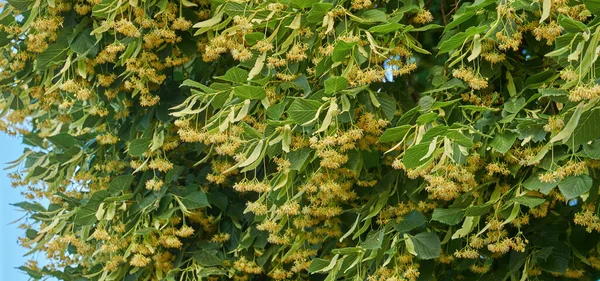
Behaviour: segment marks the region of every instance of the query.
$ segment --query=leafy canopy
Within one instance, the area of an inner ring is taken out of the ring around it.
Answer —
[[[272,0],[256,1],[232,0],[9,0],[0,11],[0,130],[22,137],[28,148],[11,165],[13,182],[31,200],[14,204],[27,212],[21,245],[50,258],[50,265],[40,266],[33,260],[20,268],[35,279],[53,276],[62,280],[460,280],[520,280],[597,279],[600,268],[598,198],[600,143],[600,86],[597,79],[600,36],[599,0],[479,0],[473,1]]]

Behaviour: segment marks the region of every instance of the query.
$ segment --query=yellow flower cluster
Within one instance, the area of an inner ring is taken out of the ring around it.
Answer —
[[[488,83],[486,78],[481,77],[479,74],[474,72],[472,68],[461,67],[453,70],[452,73],[453,76],[466,82],[472,89],[476,90],[480,90],[488,87]]]
[[[569,91],[569,100],[573,101],[574,102],[578,102],[584,100],[589,100],[594,99],[600,97],[600,85],[596,84],[592,85],[581,85],[576,87]]]

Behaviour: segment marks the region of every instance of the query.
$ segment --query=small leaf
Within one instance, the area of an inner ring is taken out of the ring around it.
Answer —
[[[497,151],[503,154],[505,154],[512,146],[516,140],[518,134],[507,131],[495,137],[490,144],[491,147]]]
[[[181,197],[181,201],[185,207],[189,210],[211,206],[209,205],[207,197],[205,193],[201,191],[196,191],[188,194],[182,198]]]
[[[259,86],[251,86],[245,85],[243,86],[238,86],[233,88],[233,91],[234,95],[242,99],[249,100],[253,99],[258,100],[264,99],[266,96],[266,92],[264,88]]]
[[[360,247],[364,248],[365,249],[372,250],[379,249],[381,246],[383,242],[384,238],[384,230],[380,230],[378,231],[373,231],[369,232],[365,240],[365,241],[360,243]]]
[[[341,77],[331,77],[324,82],[325,90],[325,94],[330,94],[335,93],[348,88],[349,87],[349,83],[347,79],[343,77],[339,76]]]

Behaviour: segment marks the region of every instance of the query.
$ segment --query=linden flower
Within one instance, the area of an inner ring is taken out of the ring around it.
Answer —
[[[145,188],[146,186],[146,189],[155,191],[159,191],[163,185],[164,184],[162,180],[153,178],[153,179],[146,181]]]
[[[173,167],[173,165],[169,160],[161,158],[156,158],[151,161],[150,160],[149,167],[150,169],[157,170],[161,172],[166,172],[172,169]]]
[[[113,135],[112,133],[107,133],[109,134],[100,135],[96,136],[96,140],[97,140],[99,144],[104,145],[111,144],[115,144],[119,139],[118,137]]]
[[[135,254],[131,260],[130,263],[130,265],[137,267],[144,267],[148,265],[150,263],[151,259],[141,254]]]
[[[189,237],[193,235],[195,231],[192,227],[185,225],[187,226],[183,226],[178,230],[175,233],[176,236],[182,237],[184,238]]]
[[[433,17],[430,11],[425,9],[421,9],[417,14],[413,19],[413,20],[415,23],[424,24],[433,21]]]

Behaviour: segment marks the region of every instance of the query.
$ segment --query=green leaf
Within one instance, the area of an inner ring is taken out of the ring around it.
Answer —
[[[201,265],[205,267],[219,266],[223,264],[222,258],[219,258],[218,254],[220,253],[216,250],[211,250],[209,251],[202,249],[193,254],[193,258]]]
[[[243,86],[238,86],[233,88],[233,91],[234,95],[240,98],[245,99],[253,99],[260,100],[265,98],[266,96],[266,92],[263,87],[257,86],[251,86],[245,85]]]
[[[564,196],[568,200],[575,198],[589,191],[592,186],[593,181],[591,177],[587,175],[583,175],[579,176],[568,176],[558,184],[559,189]]]
[[[585,4],[586,8],[590,11],[592,15],[599,15],[600,13],[600,0],[583,0],[582,2]]]
[[[570,145],[573,144],[575,148],[580,145],[596,139],[600,138],[600,130],[598,129],[600,126],[600,108],[596,108],[596,109],[582,113],[578,123],[576,127],[573,132],[571,139],[566,143]]]
[[[320,0],[290,0],[290,3],[293,7],[303,9],[310,7],[320,2]]]
[[[300,125],[308,122],[314,119],[318,109],[321,105],[321,103],[317,101],[313,100],[301,99],[295,99],[290,106],[288,110],[288,115],[295,123]]]
[[[403,159],[404,164],[407,169],[413,169],[418,167],[422,165],[431,159],[432,155],[425,157],[429,151],[430,143],[425,142],[411,147],[406,150]]]
[[[425,260],[437,258],[440,256],[440,252],[441,248],[439,237],[435,233],[429,232],[423,232],[409,238],[414,245],[414,249],[416,253],[418,258]]]
[[[587,26],[583,23],[579,21],[577,21],[569,17],[562,14],[559,14],[558,19],[558,23],[564,28],[566,32],[572,33],[576,33],[580,32],[585,31],[587,30]]]
[[[68,45],[67,35],[61,32],[56,42],[48,47],[48,48],[35,58],[37,62],[36,68],[40,70],[44,70],[51,66],[57,65],[64,61],[66,58],[69,50]]]
[[[361,24],[362,23],[384,23],[388,21],[385,12],[381,10],[374,9],[370,9],[363,12],[360,16],[362,20]]]
[[[379,142],[395,142],[399,141],[404,138],[404,137],[412,127],[411,125],[402,125],[402,126],[386,129],[379,139]]]
[[[451,130],[446,133],[446,137],[447,137],[452,140],[456,143],[464,147],[470,148],[474,145],[473,141],[469,138],[460,132],[455,130]]]
[[[233,67],[226,72],[224,76],[217,77],[219,78],[226,81],[230,82],[239,83],[244,83],[247,81],[249,73],[245,70],[237,67]]]
[[[392,32],[398,31],[404,28],[406,26],[405,25],[393,22],[389,23],[388,23],[371,27],[368,32],[374,33],[385,34]]]
[[[523,182],[523,186],[528,190],[530,190],[539,191],[545,194],[548,194],[553,188],[557,186],[557,183],[545,183],[540,181],[538,177],[541,172],[538,172],[533,174]]]
[[[289,160],[291,164],[290,166],[290,170],[300,171],[308,159],[312,150],[308,148],[302,148],[290,152],[289,154],[288,152],[288,160]]]
[[[210,206],[206,194],[202,191],[196,191],[188,194],[184,196],[181,200],[181,201],[185,207],[189,210]]]
[[[591,143],[592,144],[587,144],[587,143],[583,146],[585,154],[589,157],[593,159],[600,159],[600,140],[596,140]]]
[[[7,0],[6,2],[10,3],[9,4],[22,12],[28,11],[31,4],[34,4],[35,1],[31,0]]]
[[[97,220],[96,213],[100,205],[103,201],[108,195],[108,191],[102,190],[93,194],[89,201],[76,212],[74,220],[74,224],[83,226],[90,225],[94,224]]]
[[[505,131],[505,132],[495,137],[490,144],[491,147],[497,151],[503,154],[505,154],[512,146],[516,140],[518,134],[507,131]]]
[[[426,223],[426,219],[424,215],[420,212],[416,210],[413,210],[402,218],[400,222],[396,223],[394,226],[395,230],[399,232],[407,232],[419,227],[420,227]]]
[[[61,149],[66,150],[74,146],[78,146],[78,142],[76,138],[71,135],[67,133],[60,133],[60,134],[48,137],[47,139],[58,148]]]
[[[365,240],[366,241],[364,241],[360,243],[360,247],[364,248],[365,249],[372,250],[379,249],[381,246],[383,242],[384,238],[384,230],[382,229],[383,230],[369,232]]]
[[[449,209],[436,208],[433,213],[432,216],[432,220],[438,221],[448,225],[455,225],[461,222],[464,216],[464,212],[462,209],[456,208],[447,208]]]
[[[562,140],[566,140],[571,137],[576,128],[579,123],[580,118],[582,114],[583,106],[584,108],[584,104],[582,101],[577,107],[568,122],[563,129],[550,140],[550,144],[551,143],[557,142]],[[596,123],[594,119],[593,124],[597,124]]]
[[[318,23],[323,21],[323,17],[327,14],[327,12],[333,8],[333,4],[331,3],[317,3],[312,6],[312,7],[310,11],[308,12],[307,17],[307,21],[310,23]]]
[[[357,43],[358,42],[350,42],[350,43],[343,41],[339,41],[335,46],[333,51],[332,54],[332,58],[333,62],[340,62],[344,60],[346,56],[349,52]]]
[[[526,196],[522,196],[512,199],[516,202],[522,205],[524,205],[528,207],[533,208],[545,202],[545,199],[536,197]]]
[[[122,191],[126,188],[129,188],[132,182],[135,177],[132,175],[122,175],[116,177],[110,182],[109,187],[109,192],[114,194]]]
[[[88,53],[92,56],[96,55],[98,51],[98,46],[96,46],[96,38],[91,35],[91,29],[85,29],[76,35],[69,43],[70,48],[77,53],[82,55]]]
[[[152,138],[148,137],[147,138],[143,138],[137,139],[132,140],[129,146],[129,154],[136,157],[142,156],[148,149],[152,141]]]
[[[331,77],[326,80],[325,80],[324,84],[325,88],[325,92],[326,94],[330,94],[335,93],[348,88],[349,87],[349,83],[347,79],[343,77],[339,76],[340,77]]]
[[[486,214],[490,212],[492,208],[492,205],[488,203],[487,204],[470,206],[465,210],[465,216],[473,217],[474,216],[480,216]]]

